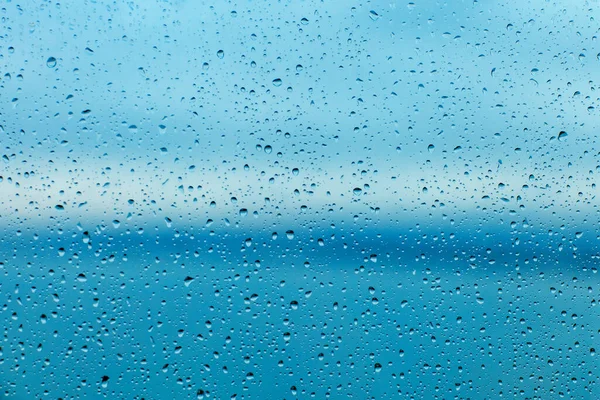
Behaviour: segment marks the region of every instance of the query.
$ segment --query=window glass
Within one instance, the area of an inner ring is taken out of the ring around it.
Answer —
[[[395,399],[600,398],[598,263],[598,154],[600,58],[598,1],[290,1],[54,1],[4,1],[0,8],[0,395],[8,399]]]

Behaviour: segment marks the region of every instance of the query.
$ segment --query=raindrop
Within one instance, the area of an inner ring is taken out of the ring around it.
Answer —
[[[561,141],[565,141],[568,135],[565,131],[561,131],[558,136],[558,140]]]

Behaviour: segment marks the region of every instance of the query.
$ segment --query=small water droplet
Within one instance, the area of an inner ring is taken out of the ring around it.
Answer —
[[[217,56],[219,59],[223,59],[224,57],[224,51],[222,50],[218,50],[217,55]]]
[[[57,63],[57,61],[55,57],[49,57],[46,62],[46,64],[48,68],[52,68],[56,67]]]
[[[275,87],[278,87],[282,85],[282,80],[278,78],[276,80],[275,78],[272,82]]]

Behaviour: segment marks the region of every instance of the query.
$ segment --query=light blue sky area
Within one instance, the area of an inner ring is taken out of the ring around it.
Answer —
[[[169,2],[127,2],[45,3],[29,2],[4,4],[1,49],[2,155],[6,155],[3,172],[1,213],[30,219],[54,214],[57,202],[65,205],[65,215],[100,221],[127,214],[125,200],[135,198],[137,210],[144,215],[175,204],[180,214],[205,215],[212,200],[232,207],[212,211],[222,218],[242,207],[259,209],[269,197],[276,213],[293,218],[301,204],[319,210],[344,207],[353,215],[379,206],[387,218],[396,218],[406,211],[422,216],[443,202],[449,216],[482,208],[519,211],[519,218],[583,220],[594,216],[596,156],[598,53],[595,7],[578,2],[566,5],[537,1],[503,5],[495,2],[266,2],[219,2],[214,5],[190,1]],[[56,57],[56,66],[48,68],[48,58]],[[234,208],[231,197],[240,200]]]

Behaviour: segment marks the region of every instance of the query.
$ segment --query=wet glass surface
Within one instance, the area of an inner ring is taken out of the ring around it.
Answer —
[[[598,277],[599,243],[597,198],[600,59],[598,2],[384,2],[312,1],[248,2],[144,1],[5,2],[0,9],[0,395],[8,399],[498,399],[600,399]]]

